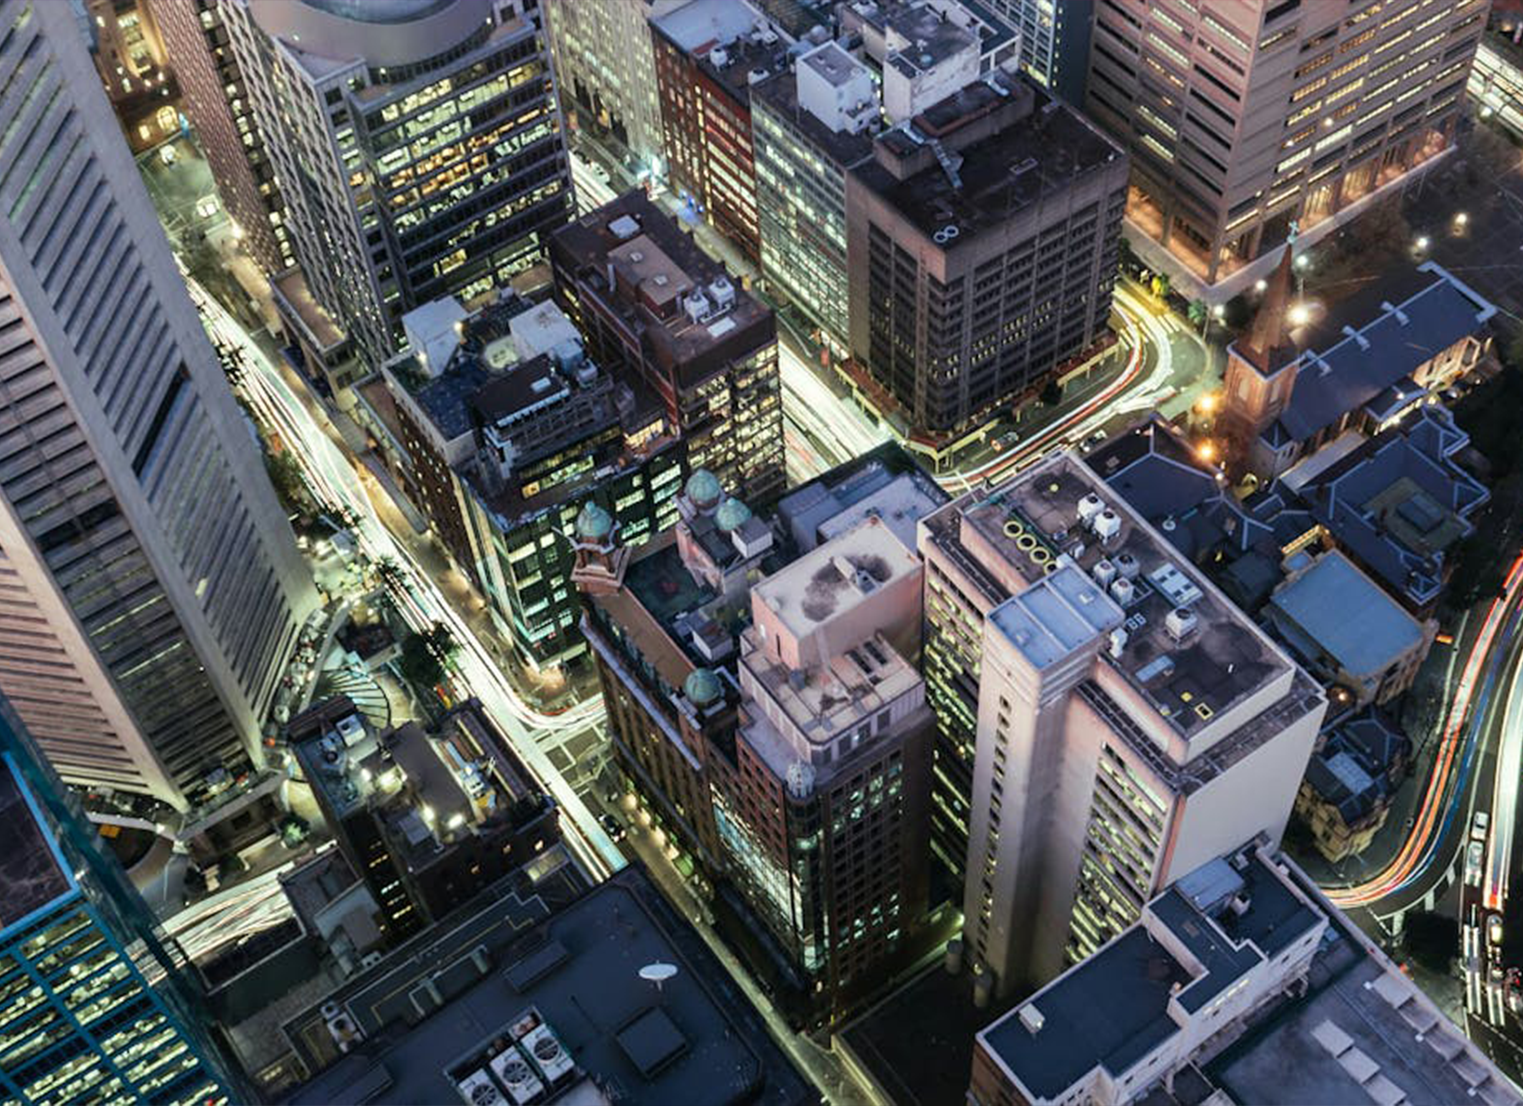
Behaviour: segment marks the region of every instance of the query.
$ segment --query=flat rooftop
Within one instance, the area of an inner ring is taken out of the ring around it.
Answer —
[[[752,587],[752,597],[777,615],[784,626],[798,638],[805,637],[831,621],[848,617],[851,611],[876,590],[920,569],[920,559],[891,528],[875,518],[868,518],[853,529],[803,555]]]
[[[970,527],[1031,586],[1058,570],[1059,563],[1071,563],[1092,580],[1114,577],[1108,590],[1124,615],[1127,639],[1119,657],[1101,654],[1179,734],[1189,739],[1213,719],[1273,681],[1289,677],[1293,667],[1274,644],[1077,456],[1065,452],[987,492],[972,494],[961,511],[963,526]],[[1080,519],[1081,504],[1096,515],[1108,511],[1115,533],[1105,541]],[[1189,610],[1195,627],[1177,641],[1165,623],[1175,610]],[[1130,574],[1131,587],[1119,591],[1116,581]]]
[[[760,107],[791,124],[819,153],[841,168],[849,168],[871,158],[873,153],[873,135],[869,129],[855,134],[848,131],[835,131],[799,103],[796,73],[784,69],[751,86],[753,113]],[[800,60],[797,64],[809,64],[810,60],[826,52],[823,47]]]
[[[1424,634],[1421,626],[1395,600],[1336,549],[1320,556],[1315,564],[1276,590],[1271,602],[1271,618],[1283,630],[1293,647],[1313,657],[1324,655],[1332,657],[1341,668],[1356,676],[1372,678],[1419,644]]]
[[[1087,173],[1125,160],[1123,151],[1065,103],[1052,99],[1026,81],[997,74],[977,81],[878,137],[879,157],[851,170],[854,176],[927,237],[955,225],[963,238],[1002,225],[1047,196],[1067,190]],[[957,132],[1001,110],[1012,116],[999,130],[961,145]],[[956,164],[955,178],[924,146],[934,136]],[[882,161],[904,159],[919,168],[899,180]]]
[[[1211,862],[1176,883],[1146,906],[1142,920],[985,1029],[979,1039],[1040,1099],[1060,1098],[1099,1067],[1118,1078],[1160,1048],[1209,1002],[1321,923],[1322,915],[1308,906],[1256,848],[1248,847],[1230,864],[1224,859]],[[1248,905],[1240,916],[1228,905],[1236,897],[1245,895]],[[1038,1031],[1032,1032],[1021,1014],[1038,1014]],[[1186,949],[1193,963],[1176,956],[1169,941]]]
[[[639,190],[633,190],[554,232],[550,248],[557,267],[569,266],[577,276],[622,323],[643,336],[649,347],[645,354],[664,370],[674,372],[684,386],[693,384],[776,339],[772,311],[750,295],[730,275]],[[694,321],[683,308],[684,298],[674,292],[683,284],[693,293],[703,292],[711,310]],[[731,306],[719,308],[716,285],[727,288]]]
[[[641,870],[627,869],[571,902],[548,902],[523,881],[489,902],[475,901],[472,912],[415,940],[351,981],[332,996],[366,1036],[345,1055],[327,1047],[330,1065],[297,1091],[290,1102],[457,1103],[464,1101],[454,1079],[481,1066],[524,1012],[537,1011],[576,1066],[564,1093],[572,1100],[645,1104],[803,1106],[820,1102],[818,1094],[772,1042],[759,1016],[688,924],[674,913]],[[314,1007],[286,1024],[286,1032],[308,1052],[328,1036],[320,1009]],[[639,974],[652,964],[671,964],[677,971],[658,988]]]
[[[885,442],[857,458],[793,489],[778,502],[778,519],[788,528],[790,538],[802,552],[851,528],[870,515],[881,519],[910,549],[916,546],[918,520],[949,502],[948,493],[896,442]]]

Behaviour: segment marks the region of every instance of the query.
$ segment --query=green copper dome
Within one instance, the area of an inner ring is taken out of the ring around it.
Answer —
[[[579,539],[602,542],[608,538],[613,528],[613,520],[607,511],[592,501],[588,501],[583,507],[577,517],[575,524],[575,533]]]
[[[706,468],[698,468],[691,473],[685,485],[685,492],[689,500],[700,507],[707,508],[717,504],[723,496],[723,489],[718,477]]]
[[[719,679],[711,669],[699,667],[693,670],[683,681],[683,693],[695,705],[702,706],[714,702],[722,696],[722,687]]]
[[[721,532],[730,532],[736,530],[752,517],[752,513],[748,507],[737,498],[732,497],[725,500],[720,506],[715,517],[715,524]]]

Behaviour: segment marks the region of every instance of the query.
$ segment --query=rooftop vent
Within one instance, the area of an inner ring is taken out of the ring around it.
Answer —
[[[1109,559],[1100,559],[1093,568],[1094,579],[1103,587],[1108,587],[1117,576],[1116,566]]]
[[[1108,543],[1114,540],[1119,536],[1121,527],[1120,518],[1113,510],[1105,509],[1094,517],[1092,524],[1095,533],[1102,543]]]
[[[728,51],[722,48],[715,48],[709,52],[709,59],[716,68],[723,68],[727,66],[730,60]]]
[[[641,229],[640,223],[633,215],[623,214],[612,220],[607,225],[608,231],[621,241],[627,240],[638,234]]]
[[[1131,581],[1123,577],[1115,580],[1110,586],[1110,591],[1112,596],[1121,607],[1126,607],[1134,600],[1136,592],[1135,587]]]
[[[1128,638],[1128,633],[1124,628],[1118,627],[1110,631],[1108,652],[1112,658],[1119,659],[1123,654]]]
[[[1088,523],[1104,509],[1104,502],[1098,494],[1091,492],[1083,496],[1078,503],[1078,517],[1081,522]]]
[[[1197,628],[1198,622],[1197,616],[1187,607],[1178,607],[1171,610],[1166,617],[1165,624],[1168,634],[1176,643],[1180,643],[1187,639]]]
[[[1135,556],[1129,552],[1121,552],[1115,559],[1115,564],[1120,576],[1133,581],[1140,573],[1140,564]]]
[[[1019,1009],[1018,1016],[1023,1027],[1033,1036],[1037,1035],[1045,1023],[1045,1018],[1033,1003],[1028,1002]]]

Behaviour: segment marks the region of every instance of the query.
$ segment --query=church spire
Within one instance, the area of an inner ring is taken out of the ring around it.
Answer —
[[[1293,259],[1295,240],[1293,235],[1288,241],[1280,261],[1269,280],[1262,302],[1247,333],[1238,340],[1237,344],[1242,356],[1264,373],[1271,373],[1296,353],[1289,331],[1289,320]]]

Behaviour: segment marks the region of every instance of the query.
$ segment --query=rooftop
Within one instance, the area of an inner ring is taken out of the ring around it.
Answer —
[[[664,372],[672,372],[683,387],[695,384],[740,358],[776,340],[771,310],[752,297],[639,190],[633,190],[554,232],[550,249],[557,268],[582,282],[598,299],[602,307],[643,338],[646,357]]]
[[[1340,552],[1333,550],[1321,555],[1311,567],[1278,587],[1269,606],[1271,622],[1280,628],[1293,648],[1314,662],[1325,656],[1332,658],[1340,669],[1360,678],[1373,678],[1418,645],[1423,637],[1423,629],[1414,618]]]
[[[979,1033],[981,1042],[1040,1100],[1059,1099],[1098,1068],[1119,1079],[1176,1035],[1208,1002],[1321,923],[1321,918],[1272,866],[1269,857],[1250,845],[1230,862],[1218,859],[1189,874],[1147,905],[1142,920]],[[1249,904],[1239,916],[1229,904],[1241,895]],[[1191,960],[1181,959],[1174,947],[1183,948]]]
[[[975,82],[878,137],[876,160],[855,167],[851,174],[928,238],[952,226],[963,239],[1005,224],[1047,196],[1068,189],[1083,175],[1113,163],[1125,164],[1123,151],[1066,104],[1052,99],[1025,81],[996,73]],[[995,115],[998,129],[991,132],[987,118]],[[947,158],[937,157],[933,139]]]
[[[791,563],[752,587],[753,599],[775,613],[784,626],[798,638],[806,637],[831,620],[847,618],[851,610],[880,588],[920,569],[919,558],[890,527],[871,518],[843,535],[800,556]]]
[[[909,548],[915,546],[917,521],[949,501],[947,493],[897,442],[888,442],[796,488],[778,502],[778,518],[788,530],[790,539],[803,552],[851,528],[868,516],[880,518]]]
[[[1214,719],[1275,680],[1289,680],[1293,667],[1257,628],[1076,455],[1062,453],[985,493],[970,493],[961,509],[962,525],[969,528],[1031,586],[1068,561],[1105,586],[1124,613],[1127,637],[1120,655],[1104,654],[1104,662],[1117,669],[1180,735],[1192,739]],[[1170,630],[1170,615],[1188,613]],[[1102,537],[1094,526],[1100,525],[1110,537]]]
[[[826,157],[837,166],[847,168],[872,158],[874,137],[869,129],[854,133],[849,130],[835,131],[811,111],[800,104],[795,73],[782,69],[751,87],[753,113],[760,106],[789,123],[806,138],[820,155]],[[810,60],[829,52],[822,48],[808,55],[796,64],[809,64]]]
[[[1061,661],[1099,636],[1118,628],[1124,620],[1123,612],[1106,592],[1076,567],[1066,564],[992,610],[987,617],[1022,653],[1034,668],[1044,669]]]
[[[1430,405],[1345,454],[1301,485],[1299,497],[1282,494],[1278,497],[1287,511],[1305,510],[1391,592],[1411,606],[1422,606],[1437,596],[1443,580],[1443,559],[1454,543],[1474,530],[1469,517],[1490,498],[1486,487],[1456,463],[1454,458],[1470,441],[1443,406]],[[1275,501],[1261,496],[1260,505],[1267,512]]]
[[[608,1100],[640,1104],[803,1106],[820,1098],[771,1041],[759,1017],[690,927],[663,901],[643,872],[630,868],[566,905],[555,908],[522,880],[406,946],[331,996],[364,1036],[347,1054],[336,1054],[319,1008],[287,1022],[286,1031],[321,1072],[292,1097],[294,1103],[369,1102],[468,1102],[458,1085],[499,1057],[513,1026],[531,1011],[541,1019],[574,1067],[555,1083],[570,1101]],[[676,971],[658,987],[640,976],[642,968],[670,964]]]
[[[1292,440],[1306,441],[1348,413],[1381,401],[1382,395],[1436,355],[1477,331],[1497,312],[1495,307],[1431,260],[1337,306],[1305,341],[1291,397],[1279,421]]]

